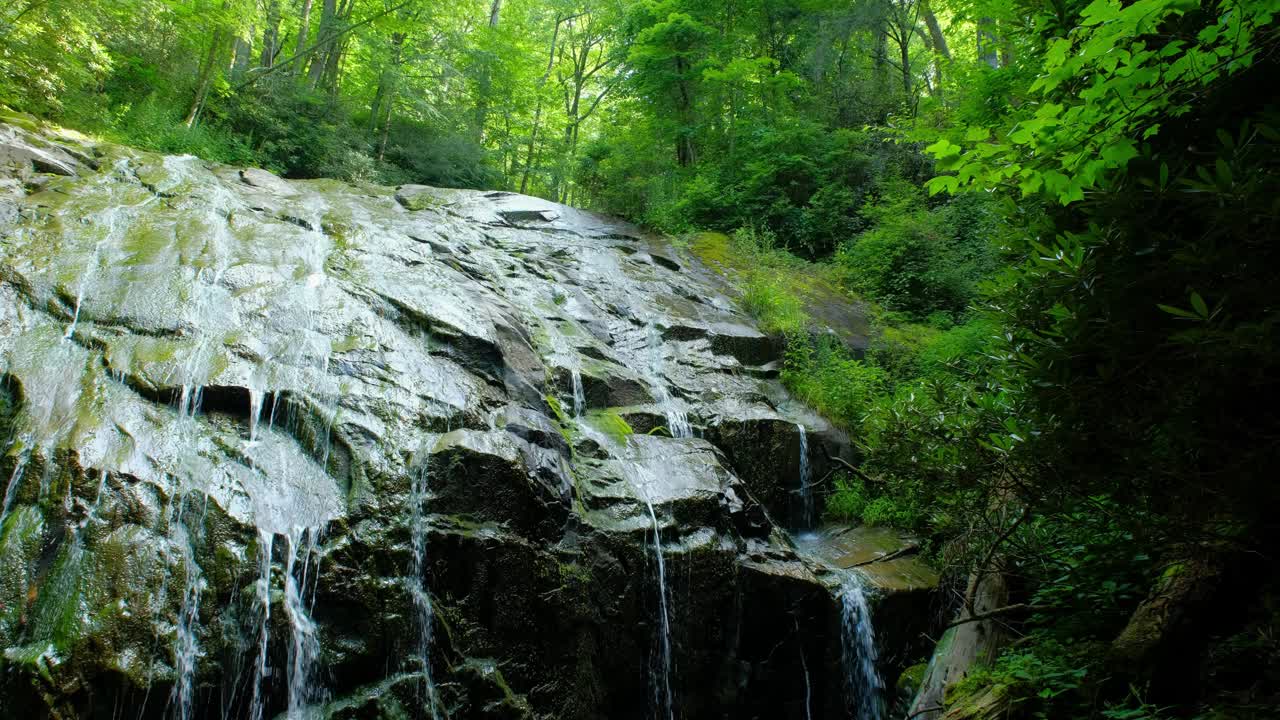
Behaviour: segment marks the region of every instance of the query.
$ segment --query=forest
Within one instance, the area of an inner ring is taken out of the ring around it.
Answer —
[[[1280,0],[7,0],[0,9],[0,106],[113,143],[267,170],[289,180],[332,178],[365,187],[419,185],[521,193],[631,220],[734,279],[741,308],[785,347],[779,378],[789,391],[850,436],[856,457],[828,479],[823,518],[910,531],[942,576],[944,626],[995,626],[1002,638],[934,703],[904,707],[901,719],[1102,718],[1113,720],[1272,718],[1280,711],[1280,403],[1280,243]],[[852,344],[822,330],[835,304],[857,308],[869,321],[865,342]]]

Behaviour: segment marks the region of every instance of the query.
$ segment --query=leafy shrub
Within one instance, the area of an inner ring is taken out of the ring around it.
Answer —
[[[750,274],[746,281],[742,301],[744,309],[758,320],[761,327],[765,332],[777,334],[793,334],[802,332],[807,321],[802,302],[790,289],[779,271],[771,271],[767,270]]]
[[[149,96],[136,106],[120,108],[114,127],[107,132],[121,142],[161,153],[192,155],[215,162],[246,165],[269,164],[248,145],[243,138],[219,125],[207,123],[187,127],[180,117],[182,110],[165,104],[155,96]]]
[[[826,500],[825,513],[828,518],[835,521],[847,523],[854,523],[859,522],[868,503],[865,486],[861,480],[852,479],[846,473],[835,476],[833,490]]]
[[[851,357],[847,349],[838,341],[826,336],[814,338],[804,336],[789,338],[782,378],[785,384],[801,399],[844,428],[858,427],[878,395],[884,392],[888,385],[888,376],[882,368]]]
[[[876,201],[862,208],[862,218],[873,227],[841,245],[834,256],[846,284],[893,309],[918,320],[928,318],[932,326],[945,327],[965,315],[978,290],[979,283],[996,273],[1000,264],[996,247],[1005,229],[990,200],[980,197],[964,197],[932,210],[926,206],[918,188],[899,179],[885,179],[878,188]]]

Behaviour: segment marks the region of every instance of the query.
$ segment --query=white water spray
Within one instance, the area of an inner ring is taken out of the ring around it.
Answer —
[[[661,544],[660,529],[654,508],[646,493],[641,490],[651,520],[654,537],[654,552],[658,576],[660,616],[660,677],[653,685],[655,707],[660,707],[667,720],[675,720],[674,701],[671,687],[672,661],[672,652],[671,629],[665,569],[665,561]]]
[[[575,418],[581,418],[585,410],[585,396],[582,379],[581,372],[578,368],[572,368],[571,374],[573,397],[573,409]]]
[[[421,664],[426,703],[432,720],[439,720],[438,699],[431,668],[431,656],[434,610],[426,580],[426,556],[427,534],[425,511],[429,477],[429,450],[419,469],[412,474],[410,498],[413,568],[413,575],[409,589],[415,605],[419,630],[416,653]]]
[[[268,661],[270,606],[270,586],[274,535],[270,532],[259,528],[259,576],[255,587],[260,622],[257,641],[258,651],[254,674],[250,716],[251,720],[262,720],[265,707],[265,699],[262,686],[269,672]]]
[[[801,505],[801,529],[809,529],[813,527],[815,522],[815,505],[811,483],[811,473],[809,459],[809,449],[806,429],[803,424],[797,424],[799,440],[799,473]]]
[[[842,639],[842,663],[845,671],[847,702],[854,720],[881,720],[881,695],[883,684],[876,667],[877,653],[870,612],[861,578],[856,571],[851,570],[846,572],[840,588]]]
[[[287,556],[285,574],[285,612],[290,624],[292,637],[289,650],[288,685],[288,720],[304,719],[307,707],[320,699],[314,676],[318,665],[320,648],[317,626],[312,619],[304,597],[311,565],[311,559],[319,530],[308,528],[294,528],[287,537]],[[302,561],[301,569],[296,568],[300,557]]]

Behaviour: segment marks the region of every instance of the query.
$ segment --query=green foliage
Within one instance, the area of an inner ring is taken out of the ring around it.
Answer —
[[[963,704],[965,697],[977,695],[992,687],[1000,688],[999,692],[1014,707],[1021,717],[1046,718],[1055,716],[1047,710],[1066,701],[1081,702],[1084,697],[1074,697],[1082,692],[1091,667],[1096,667],[1097,648],[1080,644],[1068,646],[1043,636],[1032,636],[1022,650],[1003,653],[993,665],[972,671],[951,689],[948,699]]]
[[[789,290],[784,276],[778,271],[763,271],[751,274],[745,283],[743,301],[744,309],[759,321],[761,328],[770,333],[781,334],[793,334],[803,332],[807,321],[801,300]]]
[[[866,490],[862,481],[853,479],[843,473],[834,477],[833,490],[826,500],[825,509],[825,515],[832,520],[845,523],[855,523],[860,522],[868,502]]]
[[[783,382],[802,400],[844,427],[858,427],[878,396],[887,386],[886,372],[879,367],[851,357],[845,347],[837,341],[825,336],[814,338],[793,338],[788,342],[785,367],[782,374]]]
[[[863,480],[853,480],[845,476],[837,479],[832,494],[826,499],[825,512],[828,519],[840,522],[873,526],[889,526],[901,528],[920,528],[922,523],[921,508],[904,502],[901,498],[885,494],[877,495],[869,492]]]
[[[863,209],[863,214],[874,227],[840,246],[836,258],[846,284],[893,309],[918,319],[934,313],[946,313],[956,317],[964,313],[976,296],[979,282],[993,274],[999,265],[995,244],[1003,229],[987,203],[968,198],[932,210],[925,206],[914,186],[895,180],[883,183],[877,202]]]
[[[175,109],[163,106],[155,96],[149,96],[135,107],[121,107],[122,112],[108,133],[120,142],[142,148],[170,154],[190,154],[212,161],[230,164],[278,166],[255,152],[245,144],[244,138],[218,126],[206,125],[187,127],[176,114]]]
[[[1144,156],[1143,143],[1159,135],[1164,124],[1191,111],[1206,88],[1247,71],[1275,32],[1271,25],[1277,10],[1273,3],[1248,0],[1215,2],[1197,12],[1199,5],[1181,0],[1146,0],[1125,4],[1117,0],[1096,0],[1080,10],[1074,25],[1061,16],[1047,13],[1034,18],[1046,39],[1039,74],[1022,94],[1022,109],[992,126],[976,124],[958,128],[951,138],[942,138],[927,148],[943,169],[957,173],[929,181],[931,193],[968,186],[990,188],[1005,186],[1017,189],[1025,196],[1042,192],[1064,205],[1083,200],[1087,192],[1124,173],[1132,161]]]

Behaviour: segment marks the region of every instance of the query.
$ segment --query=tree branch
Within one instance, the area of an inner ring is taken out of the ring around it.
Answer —
[[[377,20],[409,5],[414,0],[405,0],[405,1],[389,9],[374,15],[358,23],[349,26],[332,34],[327,34],[313,45],[259,73],[234,88],[233,92],[238,92],[257,83],[261,79],[270,75],[302,58],[307,56],[322,47],[331,44],[339,38],[361,27],[368,25]]]
[[[1019,517],[999,535],[989,548],[980,564],[976,566],[967,588],[964,600],[965,607],[970,616],[975,616],[974,604],[979,586],[998,549],[1030,515],[1031,508],[1029,504],[1024,506],[1023,510]]]
[[[982,621],[1005,615],[1021,612],[1033,609],[1033,606],[1025,603],[1019,603],[1006,606],[982,613],[969,615],[965,617],[953,621],[943,628],[944,631],[957,626],[969,623]]]

